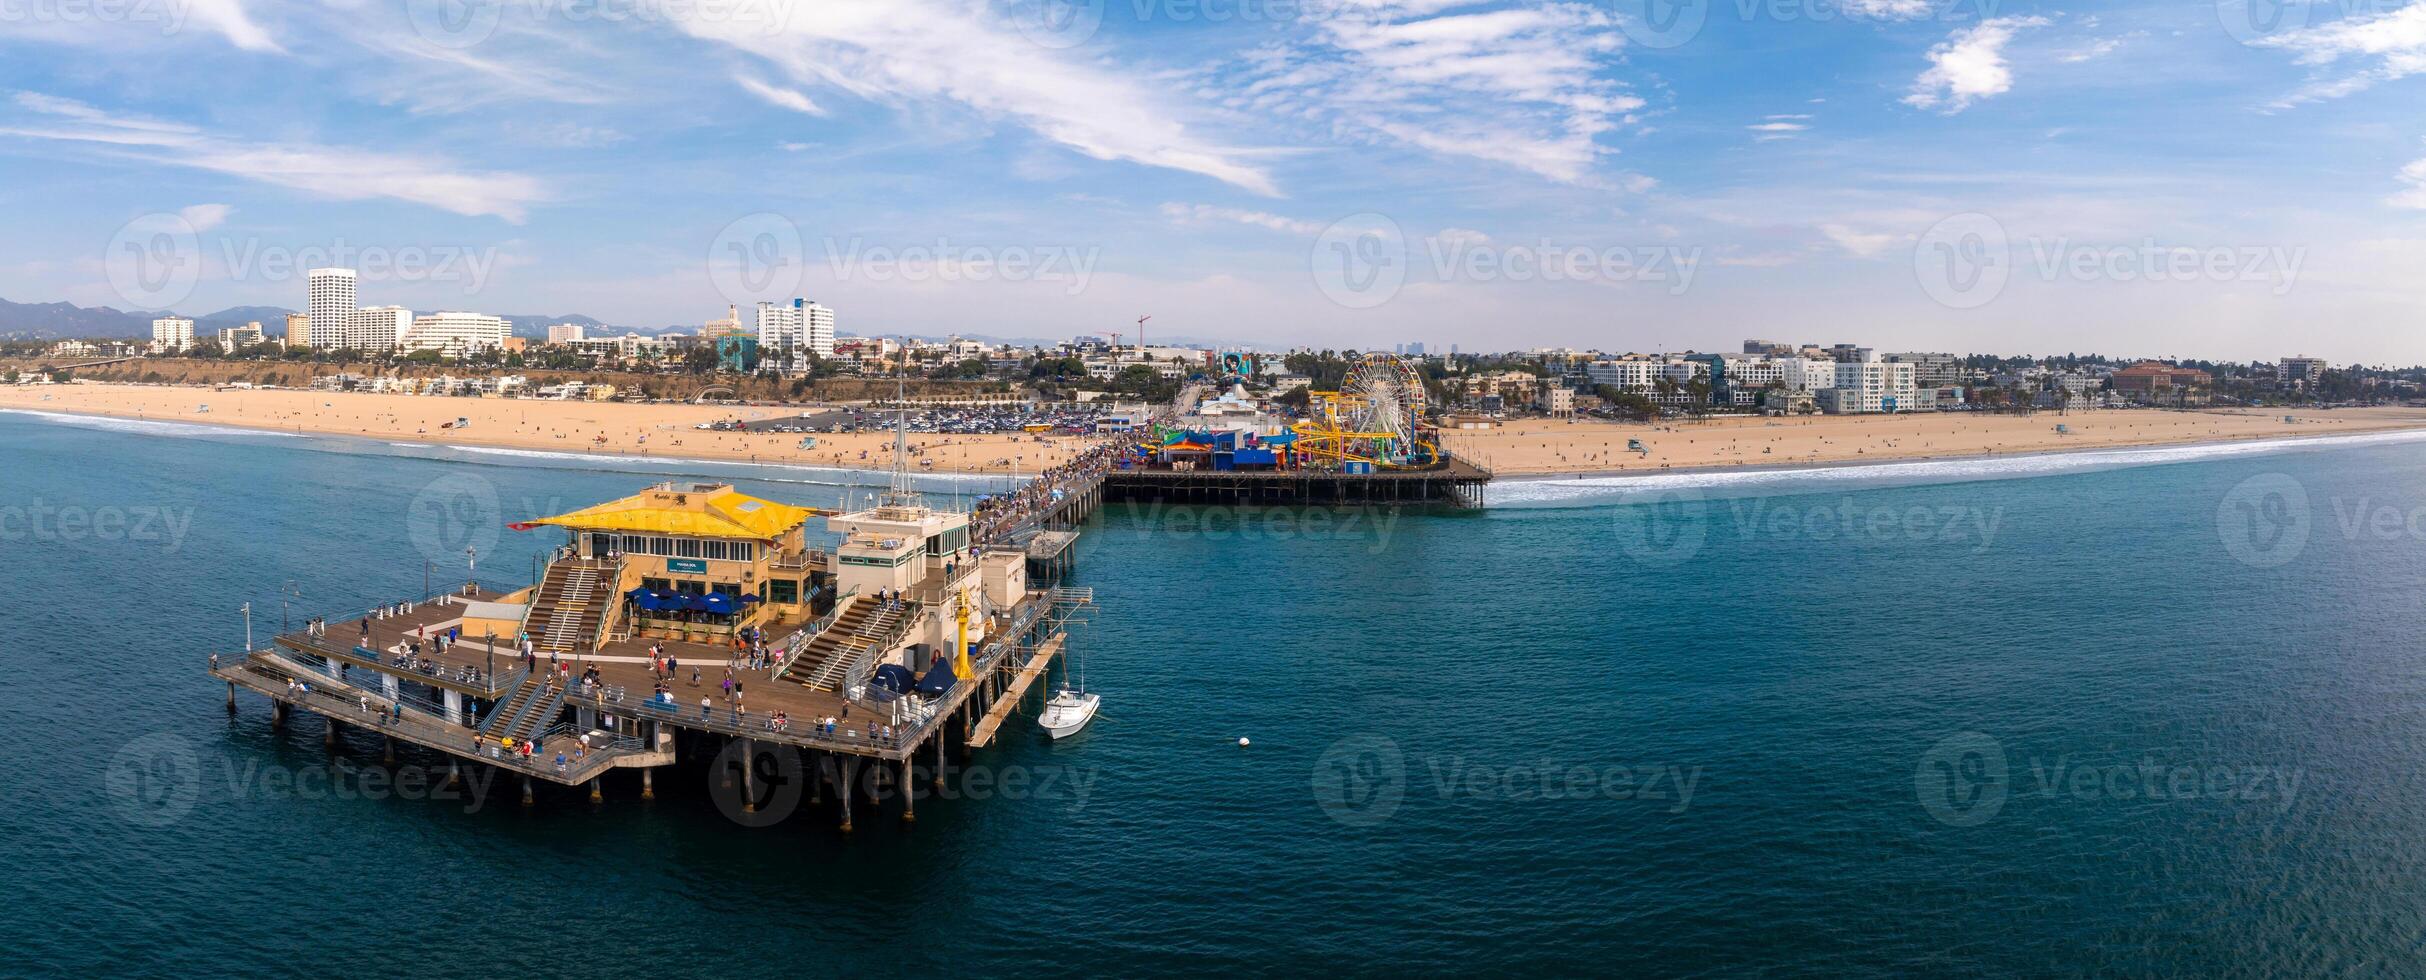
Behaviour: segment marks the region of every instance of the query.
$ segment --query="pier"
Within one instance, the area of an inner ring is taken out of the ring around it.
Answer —
[[[956,546],[967,519],[896,498],[870,511],[824,515],[845,538],[835,552],[808,559],[798,528],[813,512],[740,496],[727,486],[666,486],[620,501],[515,527],[562,526],[570,539],[533,586],[509,591],[478,583],[277,634],[265,648],[211,657],[210,674],[228,684],[228,709],[236,712],[240,690],[268,700],[272,727],[286,727],[296,712],[320,716],[332,747],[344,725],[379,733],[391,758],[399,742],[443,755],[453,773],[466,764],[491,766],[521,779],[525,804],[538,784],[587,788],[591,802],[604,802],[607,777],[622,768],[638,771],[641,798],[653,798],[655,772],[688,757],[740,751],[741,811],[755,814],[761,788],[751,772],[767,753],[792,753],[775,770],[807,773],[812,792],[843,800],[841,827],[851,827],[849,802],[863,766],[897,772],[903,818],[914,819],[914,767],[924,762],[939,781],[958,753],[989,743],[1061,651],[1094,600],[1089,589],[1028,588],[1024,548]],[[619,527],[673,528],[699,539],[700,545],[660,546],[658,536],[623,535]],[[761,586],[753,601],[706,599],[736,595],[720,579]],[[717,541],[758,543],[756,550],[705,546]],[[694,582],[664,582],[662,575],[699,576]],[[718,561],[678,557],[695,548]]]

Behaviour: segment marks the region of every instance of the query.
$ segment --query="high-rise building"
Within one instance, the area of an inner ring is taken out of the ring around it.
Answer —
[[[548,325],[547,332],[547,343],[552,344],[572,344],[586,339],[585,325],[574,323]]]
[[[347,326],[341,337],[323,341],[320,346],[366,352],[383,352],[393,350],[410,331],[413,325],[413,315],[409,309],[397,305],[355,310],[346,320]],[[315,329],[316,336],[321,332]]]
[[[356,270],[339,268],[312,269],[307,273],[308,291],[307,314],[313,327],[315,347],[340,348],[349,346],[353,316],[358,307]]]
[[[458,311],[442,311],[414,318],[399,345],[408,351],[436,351],[449,360],[458,360],[477,350],[502,350],[510,331],[509,324],[501,317]]]
[[[2309,357],[2287,357],[2280,360],[2280,379],[2283,387],[2306,388],[2321,380],[2328,366],[2324,359]]]
[[[290,348],[308,348],[312,346],[310,335],[310,316],[304,313],[291,313],[286,316],[285,325],[285,343]]]
[[[194,322],[189,318],[169,316],[154,319],[152,323],[153,349],[169,353],[182,351],[194,345]]]
[[[761,348],[771,350],[806,349],[822,357],[832,357],[834,350],[835,317],[831,309],[801,298],[796,298],[787,304],[760,302],[757,314],[758,343]]]
[[[242,326],[221,329],[218,340],[222,349],[231,353],[262,344],[266,340],[264,331],[259,321],[252,321]]]

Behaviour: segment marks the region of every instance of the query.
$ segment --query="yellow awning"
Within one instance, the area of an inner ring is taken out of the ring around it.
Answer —
[[[510,525],[519,531],[542,525],[580,530],[662,534],[712,538],[771,540],[812,518],[832,511],[776,503],[738,492],[727,484],[686,488],[657,487],[626,498],[551,517],[541,518]]]

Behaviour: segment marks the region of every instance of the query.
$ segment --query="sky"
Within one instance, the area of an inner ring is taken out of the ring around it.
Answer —
[[[202,313],[237,305],[305,306],[304,269],[333,264],[362,270],[362,304],[694,325],[759,301],[804,296],[835,308],[841,332],[1061,337],[1109,332],[1225,339],[1258,346],[1733,350],[1746,338],[1927,350],[2266,359],[2299,353],[2372,364],[2426,362],[2426,58],[2426,2],[2213,0],[2055,5],[1996,0],[1622,0],[1614,3],[1286,0],[0,0],[0,298]]]

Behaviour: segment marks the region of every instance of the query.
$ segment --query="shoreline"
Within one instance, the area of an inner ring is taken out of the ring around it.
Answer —
[[[1857,458],[1760,465],[1697,465],[1655,469],[1542,472],[1495,474],[1493,482],[1558,485],[1585,480],[1639,480],[1670,476],[1721,474],[1774,474],[1934,463],[1957,463],[1996,460],[2086,456],[2165,449],[2190,449],[2231,446],[2274,441],[2291,443],[2411,434],[2426,439],[2426,424],[2415,427],[2369,429],[2353,432],[2250,434],[2211,439],[2030,449],[2010,452],[1928,456]]]

